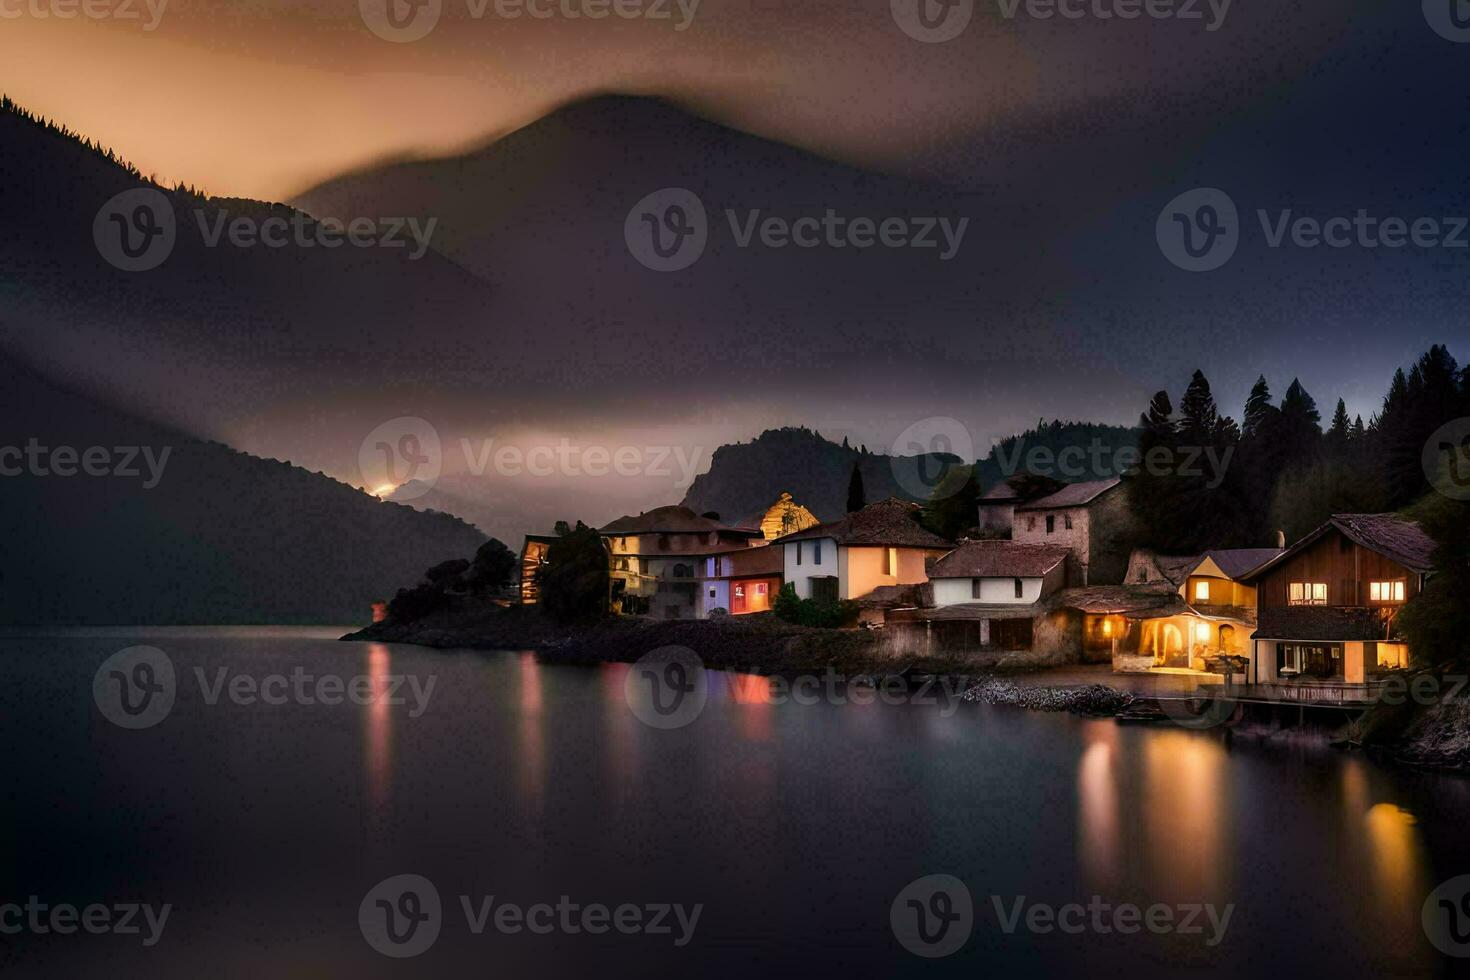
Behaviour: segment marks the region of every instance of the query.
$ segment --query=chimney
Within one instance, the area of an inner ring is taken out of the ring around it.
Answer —
[[[1286,536],[1284,530],[1277,530],[1276,535],[1276,548],[1283,551],[1286,547]]]

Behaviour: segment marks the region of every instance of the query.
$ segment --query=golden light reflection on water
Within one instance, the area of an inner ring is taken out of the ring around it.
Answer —
[[[1117,727],[1114,722],[1088,722],[1082,731],[1086,745],[1078,769],[1078,848],[1084,879],[1089,887],[1101,891],[1113,890],[1117,882],[1120,846],[1119,775],[1115,770]]]
[[[1166,730],[1153,732],[1143,746],[1144,788],[1141,817],[1149,862],[1165,896],[1217,896],[1225,893],[1231,867],[1222,855],[1235,852],[1226,839],[1225,815],[1227,801],[1224,787],[1229,759],[1219,741],[1190,732]]]
[[[773,736],[773,706],[770,694],[770,679],[762,675],[734,673],[721,674],[732,704],[736,705],[735,718],[737,730],[742,738],[751,741],[769,742]]]
[[[546,764],[543,722],[543,700],[541,667],[534,653],[522,652],[518,659],[519,693],[520,750],[518,757],[520,761],[519,776],[521,797],[534,814],[540,814],[544,808],[545,768]]]
[[[376,818],[391,801],[393,769],[393,719],[388,701],[391,691],[391,653],[386,645],[371,642],[367,649],[366,656],[372,701],[366,706],[364,738],[365,769],[370,817]]]

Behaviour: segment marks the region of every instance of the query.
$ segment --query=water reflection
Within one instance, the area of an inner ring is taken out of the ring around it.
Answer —
[[[366,649],[367,671],[372,697],[364,712],[364,763],[367,791],[368,817],[376,829],[381,828],[386,809],[391,801],[393,773],[393,721],[389,699],[392,683],[390,679],[392,663],[391,653],[386,645],[371,642]]]
[[[1086,884],[1092,890],[1109,891],[1116,888],[1120,847],[1119,777],[1116,771],[1117,725],[1110,721],[1094,721],[1086,724],[1084,731],[1085,748],[1078,768],[1078,855]]]
[[[1145,744],[1142,758],[1144,792],[1139,805],[1148,862],[1153,869],[1160,893],[1170,901],[1187,901],[1192,896],[1216,896],[1224,893],[1230,871],[1229,863],[1221,858],[1231,847],[1224,822],[1227,801],[1223,786],[1229,762],[1221,742],[1206,735],[1169,729],[1152,732]]]
[[[543,702],[541,666],[533,652],[521,652],[518,663],[519,689],[519,774],[521,799],[533,816],[539,817],[544,811],[546,752],[543,727]]]

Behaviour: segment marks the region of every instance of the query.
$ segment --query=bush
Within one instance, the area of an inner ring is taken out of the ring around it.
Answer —
[[[857,620],[858,606],[853,600],[826,600],[802,599],[797,596],[793,583],[783,585],[776,598],[773,610],[778,617],[787,622],[809,627],[834,629],[850,626]]]

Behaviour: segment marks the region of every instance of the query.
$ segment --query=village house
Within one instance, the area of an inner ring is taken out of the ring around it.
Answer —
[[[759,541],[755,546],[736,546],[726,551],[708,555],[701,560],[696,616],[701,619],[708,618],[714,610],[722,610],[730,616],[769,611],[783,582],[784,556],[781,550]]]
[[[1076,623],[1050,601],[1064,586],[1069,552],[1065,547],[994,540],[966,540],[934,562],[928,573],[931,584],[924,589],[926,601],[920,608],[897,609],[889,613],[889,625],[899,646],[928,651],[1031,651],[1064,659],[1069,648],[1075,644]]]
[[[801,598],[856,600],[862,608],[861,617],[866,622],[884,622],[886,610],[918,601],[915,587],[927,581],[925,563],[950,551],[954,545],[919,524],[919,505],[891,498],[869,505],[838,520],[817,525],[776,539],[771,546],[783,549],[783,576]]]
[[[1133,551],[1123,587],[1093,587],[1068,597],[1075,607],[1084,614],[1083,637],[1084,659],[1099,659],[1106,653],[1118,671],[1146,671],[1205,672],[1218,665],[1220,656],[1249,658],[1252,649],[1249,637],[1256,624],[1256,590],[1243,580],[1250,571],[1281,554],[1281,548],[1263,549],[1216,549],[1197,556],[1162,556],[1144,548]]]
[[[608,547],[613,609],[626,614],[647,614],[664,619],[695,618],[700,596],[697,577],[707,555],[748,546],[763,539],[759,528],[731,527],[709,517],[699,516],[688,508],[676,505],[656,508],[636,516],[621,516],[598,530]]]
[[[1251,681],[1263,684],[1306,684],[1318,687],[1364,687],[1383,672],[1408,665],[1410,652],[1395,628],[1398,611],[1419,592],[1433,571],[1434,542],[1416,523],[1391,514],[1338,514],[1276,557],[1244,575],[1244,581],[1256,589],[1257,617]]]
[[[1013,503],[1011,539],[1021,543],[1055,545],[1069,549],[1068,584],[1075,586],[1121,582],[1126,569],[1132,518],[1121,479],[1115,478],[1070,484],[1053,493],[1034,500]],[[980,504],[981,525],[1002,521],[1006,499],[1002,496]]]

